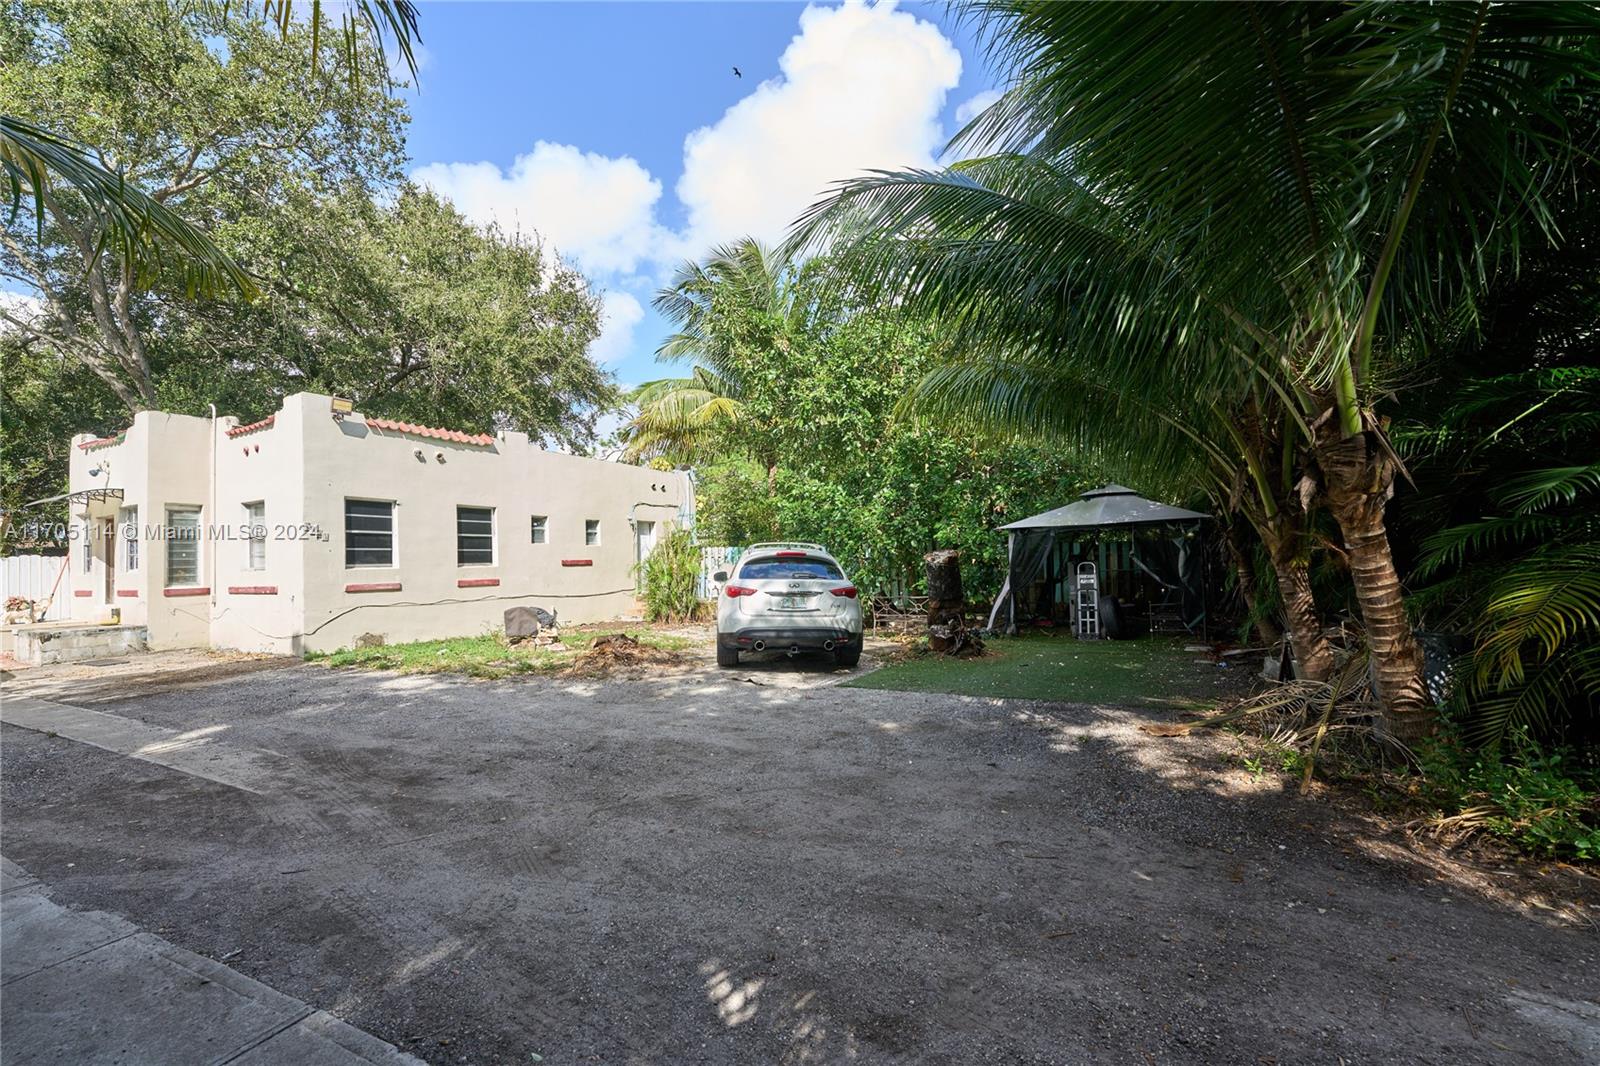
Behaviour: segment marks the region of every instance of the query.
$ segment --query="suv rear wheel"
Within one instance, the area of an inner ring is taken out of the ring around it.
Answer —
[[[718,667],[736,667],[739,663],[739,653],[737,649],[724,647],[719,639],[716,650]]]
[[[861,654],[861,646],[857,644],[849,648],[840,648],[833,651],[836,664],[847,667],[854,667],[858,664]]]

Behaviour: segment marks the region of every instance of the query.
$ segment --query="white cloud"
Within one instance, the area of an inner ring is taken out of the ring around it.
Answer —
[[[635,330],[644,317],[644,308],[636,297],[626,292],[610,291],[603,296],[601,333],[590,346],[590,356],[603,366],[618,363],[631,354]]]
[[[938,120],[948,92],[959,82],[962,62],[960,54],[935,26],[884,3],[872,7],[854,1],[837,8],[806,7],[799,28],[780,59],[781,76],[765,82],[711,125],[692,132],[685,140],[684,172],[676,188],[689,216],[680,251],[690,256],[703,255],[711,245],[750,234],[767,241],[781,240],[791,222],[835,182],[869,169],[931,164],[944,136]]]
[[[30,325],[35,318],[42,317],[46,312],[46,306],[43,298],[16,291],[0,290],[0,321],[0,332],[8,332],[17,328],[15,321]]]
[[[490,162],[433,163],[414,170],[413,179],[447,197],[473,222],[534,231],[588,275],[611,288],[604,299],[604,326],[590,353],[601,364],[616,364],[634,354],[635,333],[646,313],[635,293],[663,283],[679,260],[704,257],[713,246],[750,234],[770,243],[783,239],[790,224],[834,183],[877,167],[934,166],[946,135],[939,121],[949,93],[959,82],[963,62],[958,51],[934,24],[897,10],[892,0],[869,7],[860,0],[848,0],[842,7],[806,7],[779,63],[780,75],[760,84],[713,123],[687,134],[683,149],[683,173],[675,188],[687,220],[681,232],[670,232],[657,219],[662,184],[632,157],[609,157],[540,140],[506,170]]]
[[[958,105],[955,111],[956,122],[964,126],[998,100],[1002,94],[998,91],[991,89],[985,89]]]
[[[414,180],[449,198],[474,223],[498,222],[503,228],[535,231],[586,272],[631,272],[659,241],[652,214],[663,187],[631,157],[612,158],[570,146],[539,141],[529,153],[518,156],[508,172],[489,162],[428,164],[412,172]]]

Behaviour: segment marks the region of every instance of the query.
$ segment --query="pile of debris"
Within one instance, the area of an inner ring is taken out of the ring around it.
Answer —
[[[507,643],[513,647],[528,643],[533,649],[555,652],[564,652],[570,649],[561,641],[560,630],[555,613],[538,607],[518,607],[507,609],[504,614],[504,624]]]
[[[598,636],[589,649],[583,653],[563,672],[563,676],[582,677],[604,676],[623,668],[646,666],[678,665],[682,659],[677,653],[650,646],[625,633]]]

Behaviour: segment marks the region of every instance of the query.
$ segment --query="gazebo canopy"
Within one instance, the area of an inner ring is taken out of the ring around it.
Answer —
[[[1003,530],[1082,528],[1192,521],[1208,518],[1205,514],[1156,502],[1137,495],[1133,490],[1117,484],[1110,484],[1099,489],[1083,493],[1079,501],[999,527]]]

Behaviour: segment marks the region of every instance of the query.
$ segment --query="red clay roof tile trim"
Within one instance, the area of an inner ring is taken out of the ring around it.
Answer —
[[[379,592],[402,591],[402,584],[398,582],[384,582],[382,583],[363,583],[347,584],[344,588],[345,593]]]
[[[168,587],[163,589],[163,597],[181,597],[208,596],[211,591],[209,587]]]
[[[372,428],[397,432],[418,436],[480,446],[492,445],[495,441],[494,436],[487,434],[470,435],[460,431],[431,427],[380,418],[368,417],[365,424]]]
[[[587,567],[593,565],[593,559],[563,559],[560,564],[564,567]]]
[[[135,598],[139,596],[138,590],[132,589],[117,589],[117,597],[131,598]]]
[[[253,423],[232,428],[226,431],[226,437],[233,438],[271,427],[275,424],[275,415],[271,415],[264,419]]]
[[[496,587],[500,585],[500,579],[496,578],[476,578],[474,579],[458,579],[457,584],[458,588],[492,587]]]
[[[92,596],[92,591],[87,589],[82,589],[78,590],[74,590],[74,596],[80,598],[86,598]]]
[[[80,449],[85,450],[110,446],[122,443],[126,438],[128,430],[124,430],[113,436],[84,442],[79,445]]]
[[[274,585],[254,585],[250,586],[228,586],[228,593],[234,595],[277,595],[279,589]]]

